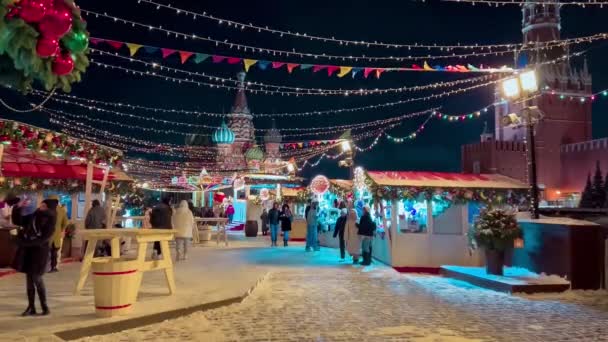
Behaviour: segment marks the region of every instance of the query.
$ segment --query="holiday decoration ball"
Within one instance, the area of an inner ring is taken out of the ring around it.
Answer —
[[[38,41],[36,47],[36,51],[38,55],[43,58],[50,57],[57,55],[59,51],[59,43],[57,39],[53,38],[45,37],[41,37]]]
[[[52,65],[52,69],[53,73],[59,76],[67,75],[67,74],[71,73],[74,68],[74,62],[70,54],[68,53],[56,57]]]
[[[63,45],[73,53],[78,53],[82,52],[86,50],[88,46],[88,38],[85,32],[79,32],[71,31],[62,38]]]
[[[39,30],[42,35],[48,37],[53,37],[60,38],[64,36],[68,32],[69,32],[72,26],[72,14],[69,8],[68,9],[65,5],[57,6],[53,9],[47,11],[45,15],[40,22],[39,26]]]
[[[47,5],[44,1],[34,0],[23,0],[19,3],[21,8],[19,12],[19,17],[28,23],[36,23],[40,21],[44,17],[47,10]]]

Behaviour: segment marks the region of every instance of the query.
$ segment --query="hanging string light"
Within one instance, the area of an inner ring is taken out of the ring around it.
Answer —
[[[164,9],[171,10],[177,15],[184,15],[193,19],[202,18],[216,22],[220,26],[237,29],[242,31],[247,29],[259,32],[257,33],[265,32],[283,37],[285,36],[306,39],[313,41],[329,42],[338,44],[342,46],[381,47],[395,49],[419,49],[449,51],[460,49],[471,50],[481,50],[510,49],[520,47],[524,45],[520,43],[492,44],[478,44],[468,45],[459,43],[452,45],[416,43],[405,44],[397,43],[391,43],[376,41],[354,40],[338,39],[334,37],[313,35],[313,34],[288,31],[276,29],[250,23],[246,23],[220,18],[204,12],[196,12],[161,3],[151,0],[138,0],[138,4],[148,4],[156,7],[157,10]],[[527,1],[497,1],[512,4],[523,4]],[[465,2],[483,3],[486,2],[497,2],[495,1],[474,0],[464,1]],[[602,4],[607,2],[601,1],[593,1],[591,4]],[[572,2],[560,2],[560,4],[576,4]],[[449,1],[464,2],[461,0],[445,0]],[[579,2],[582,4],[590,4],[589,2]],[[543,4],[543,1],[533,2]]]
[[[222,46],[247,52],[252,52],[275,56],[295,57],[347,61],[365,61],[369,62],[382,61],[392,61],[401,62],[409,60],[436,59],[452,59],[457,58],[464,59],[469,57],[496,56],[513,53],[521,49],[513,49],[502,51],[463,54],[413,56],[351,56],[324,54],[317,54],[313,53],[263,48],[214,39],[210,37],[204,37],[193,34],[184,33],[134,21],[128,20],[98,12],[81,9],[82,12],[88,15],[107,19],[134,27],[139,27],[153,31],[165,33],[168,36],[172,36],[179,38],[204,41],[215,44],[217,46]],[[557,46],[563,46],[570,45],[569,43],[561,42],[550,46],[530,47],[529,50],[546,49],[553,48]],[[608,38],[608,34],[605,34],[604,39]]]

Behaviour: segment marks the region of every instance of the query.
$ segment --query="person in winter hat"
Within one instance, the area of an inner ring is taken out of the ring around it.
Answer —
[[[353,260],[353,264],[357,264],[359,261],[359,257],[361,254],[361,243],[360,238],[358,234],[358,229],[357,225],[358,217],[357,211],[355,209],[351,208],[348,213],[347,218],[345,225],[345,240],[346,248],[348,252],[351,256]]]
[[[370,265],[372,258],[372,252],[371,250],[373,237],[376,229],[376,225],[371,218],[370,208],[367,204],[364,208],[363,214],[358,225],[357,225],[359,230],[358,232],[361,239],[361,245],[363,260],[361,264],[364,265]]]
[[[43,275],[46,271],[50,252],[50,243],[54,233],[56,223],[55,202],[51,201],[45,200],[33,214],[29,214],[29,206],[22,213],[22,227],[18,234],[17,241],[18,249],[15,257],[13,261],[13,268],[19,272],[26,274],[26,285],[28,301],[28,306],[22,314],[24,316],[36,315],[35,302],[36,291],[38,294],[43,315],[48,315],[50,311],[47,304],[46,289],[43,279]]]
[[[280,213],[281,229],[283,233],[284,247],[288,247],[289,235],[289,234],[292,229],[292,225],[293,215],[288,204],[286,202],[282,207],[282,209]]]
[[[193,214],[189,207],[188,202],[182,199],[179,206],[172,216],[172,225],[176,232],[175,236],[176,242],[176,261],[186,260],[187,254],[188,246],[192,238],[195,223]]]

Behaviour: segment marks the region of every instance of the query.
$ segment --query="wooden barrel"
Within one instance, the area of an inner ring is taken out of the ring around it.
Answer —
[[[246,222],[245,229],[245,233],[246,237],[257,237],[258,233],[258,224],[257,220],[249,220],[247,221]]]
[[[98,317],[113,317],[130,313],[135,302],[140,285],[141,273],[137,271],[139,265],[137,261],[127,261],[123,259],[102,258],[92,260],[92,270],[96,313]]]
[[[207,225],[204,225],[199,231],[199,237],[200,241],[209,241],[211,240],[212,230],[211,226]]]

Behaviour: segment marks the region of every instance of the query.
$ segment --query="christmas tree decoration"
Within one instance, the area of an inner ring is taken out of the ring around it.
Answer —
[[[69,53],[68,53],[58,56],[53,60],[52,69],[53,73],[59,76],[67,75],[67,74],[71,73],[74,68],[74,61]]]
[[[79,81],[89,64],[87,47],[88,35],[85,22],[82,18],[80,9],[74,4],[73,0],[0,0],[0,62],[0,83],[26,93],[31,91],[33,82],[40,82],[48,91],[57,88],[69,93],[72,84]],[[57,55],[63,56],[56,60]]]
[[[328,191],[330,187],[330,183],[327,177],[320,175],[318,175],[312,179],[310,186],[310,188],[314,194],[319,195],[321,195]]]
[[[59,47],[59,43],[57,39],[43,36],[39,38],[36,47],[36,52],[39,57],[44,58],[56,56],[60,51]]]

